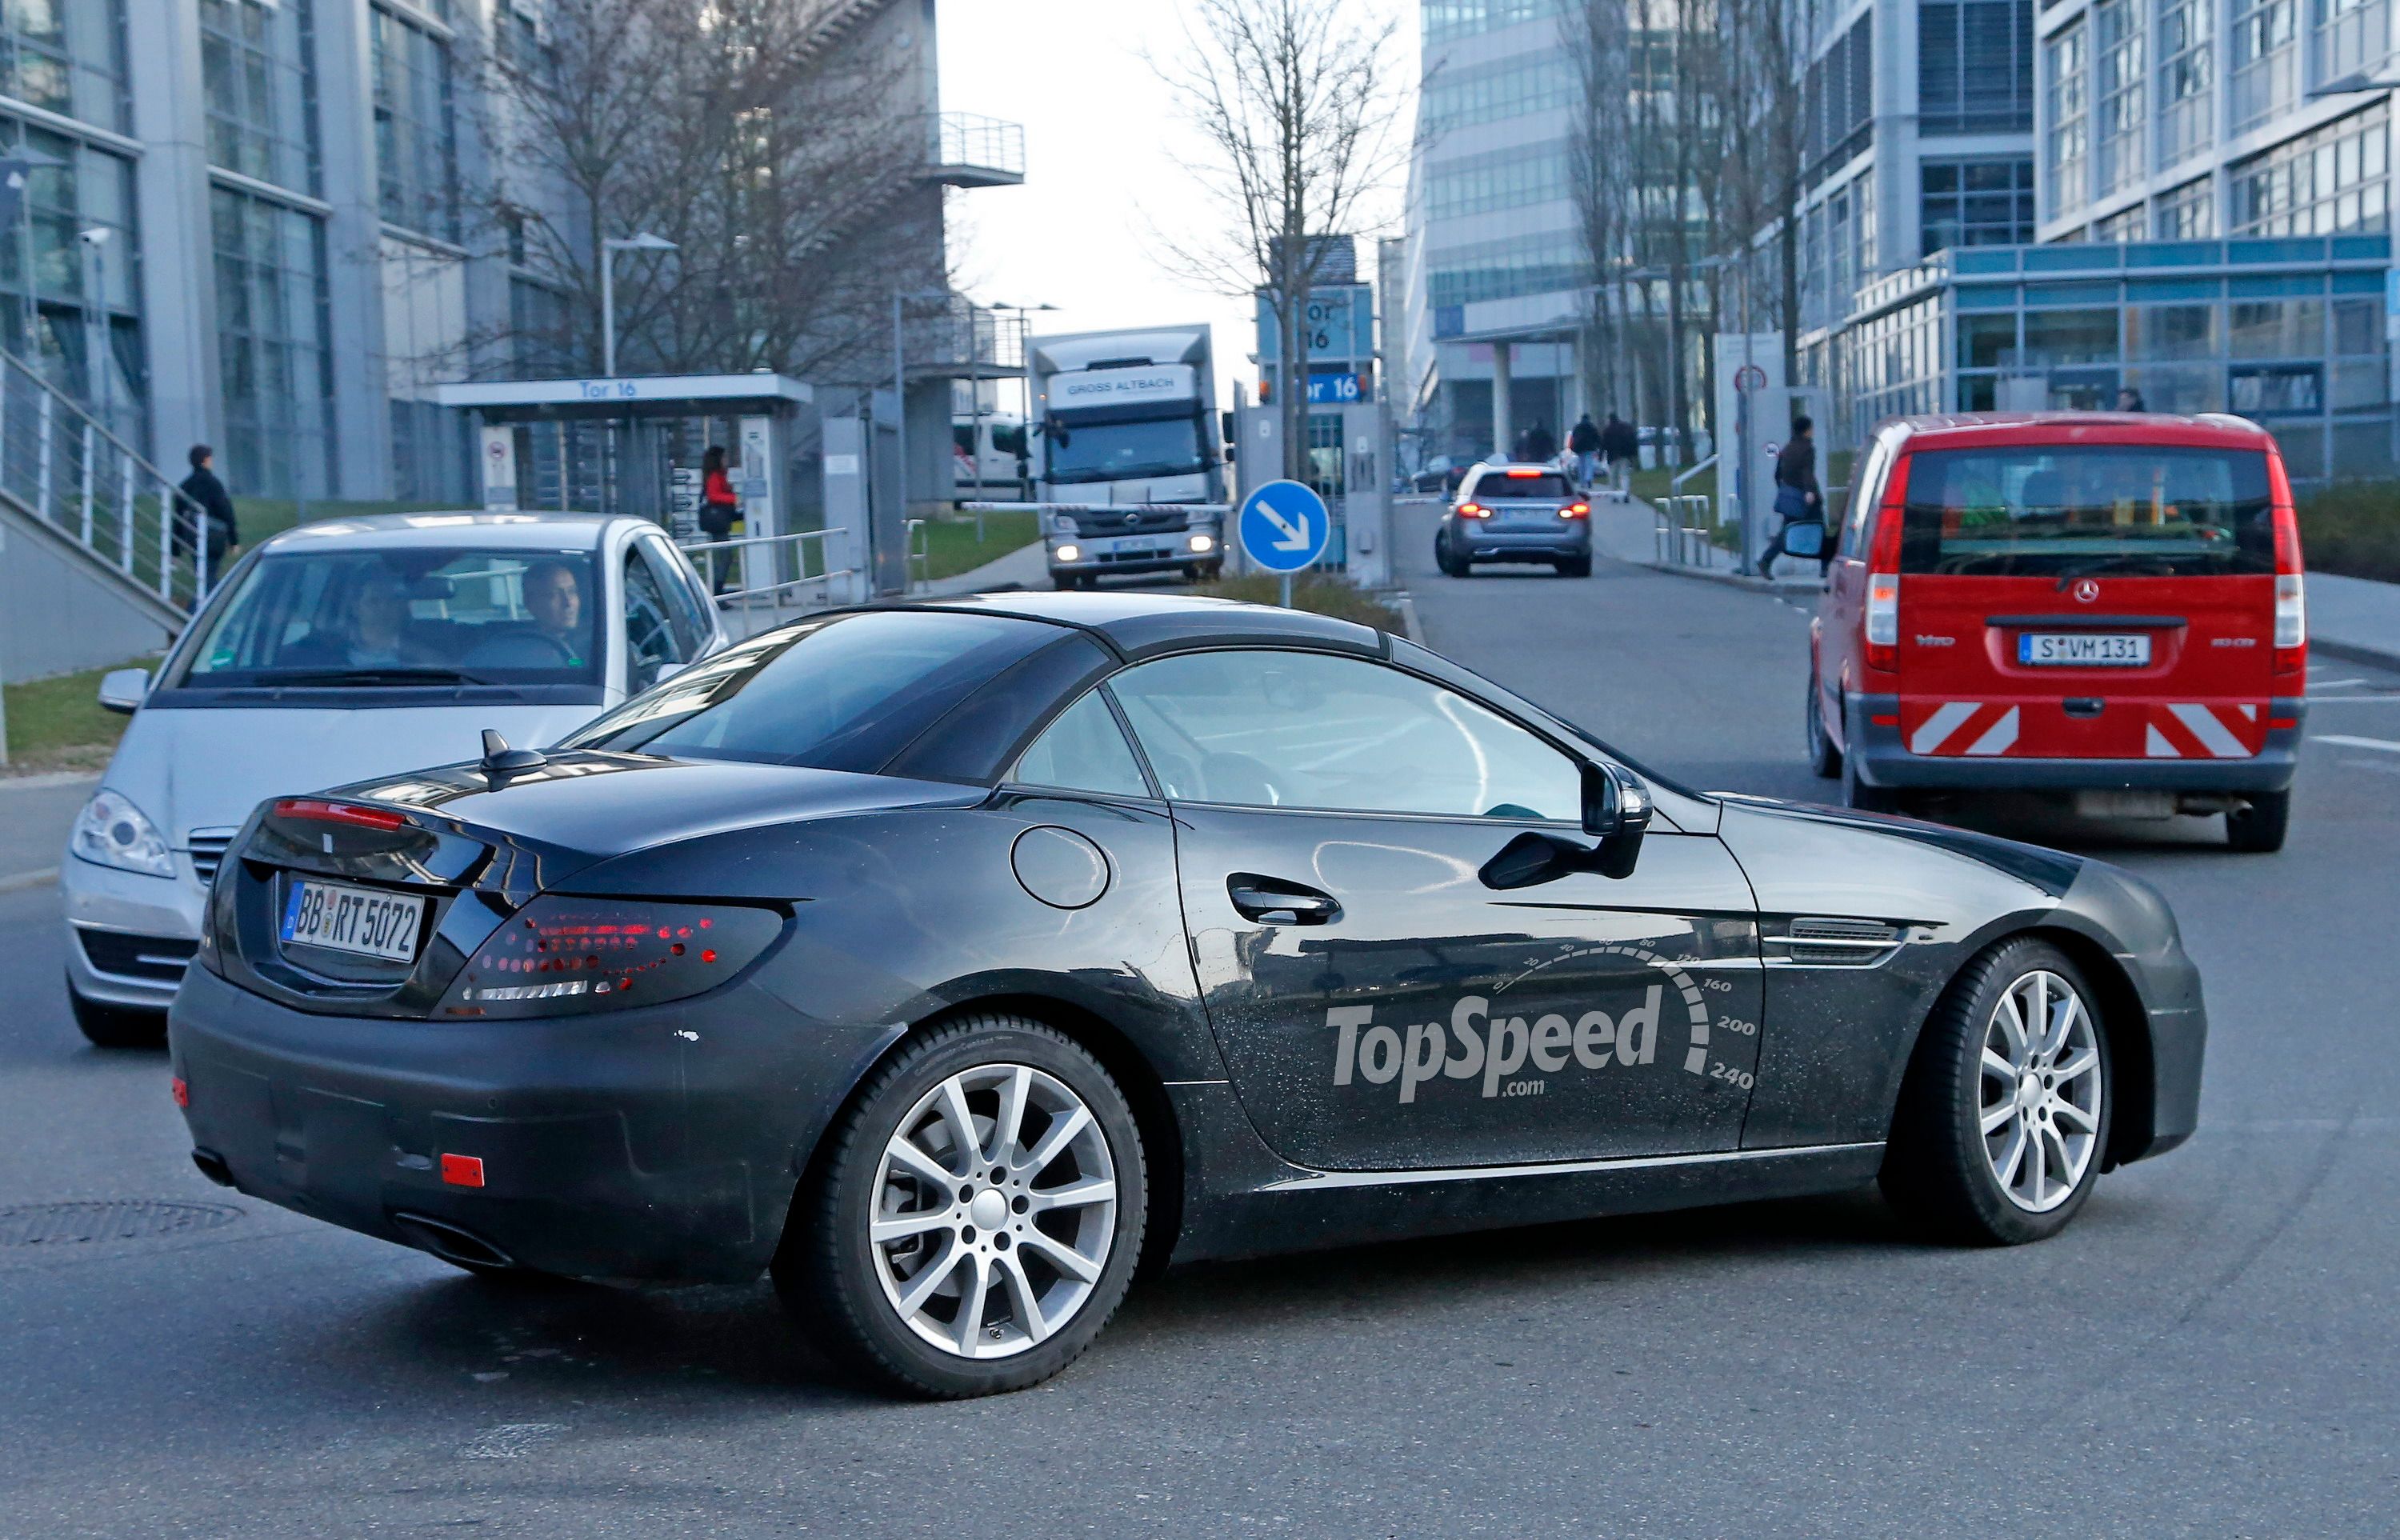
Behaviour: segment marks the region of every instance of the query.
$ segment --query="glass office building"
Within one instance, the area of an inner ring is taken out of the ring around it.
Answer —
[[[2384,323],[2392,241],[2382,234],[1994,247],[1946,252],[1864,288],[1843,323],[1803,353],[1807,375],[1835,405],[1837,443],[1852,440],[1887,416],[1947,411],[2110,408],[2120,387],[2135,389],[2150,411],[2235,413],[2274,432],[2296,480],[2388,472],[2393,457],[2392,359]]]

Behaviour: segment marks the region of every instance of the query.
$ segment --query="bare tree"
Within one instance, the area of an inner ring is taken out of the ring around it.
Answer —
[[[884,308],[895,288],[920,288],[947,275],[911,272],[937,244],[940,196],[917,177],[927,157],[923,123],[889,107],[903,61],[867,48],[823,47],[827,0],[550,0],[540,37],[504,30],[477,58],[476,126],[495,171],[483,201],[486,236],[555,301],[547,318],[515,317],[516,342],[538,366],[580,371],[598,362],[602,239],[648,230],[676,243],[672,255],[619,264],[615,294],[620,357],[630,367],[668,371],[769,368],[840,381],[879,379]]]
[[[1193,0],[1187,13],[1186,47],[1175,59],[1151,61],[1212,154],[1195,171],[1196,181],[1225,216],[1222,242],[1176,252],[1163,261],[1173,272],[1229,293],[1261,293],[1277,319],[1284,472],[1291,475],[1306,456],[1305,312],[1330,251],[1325,237],[1357,235],[1368,205],[1407,161],[1409,136],[1391,131],[1400,116],[1388,63],[1398,22],[1362,23],[1342,0]]]
[[[1569,184],[1578,242],[1590,282],[1580,327],[1578,361],[1586,398],[1641,416],[1622,367],[1626,361],[1627,269],[1630,265],[1627,234],[1634,214],[1630,142],[1627,7],[1624,0],[1579,0],[1561,18],[1561,38],[1577,87],[1568,143]]]

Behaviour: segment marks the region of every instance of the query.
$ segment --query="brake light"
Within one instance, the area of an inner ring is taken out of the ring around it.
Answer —
[[[279,818],[335,824],[389,831],[404,827],[408,820],[398,811],[349,803],[306,797],[293,797],[276,800],[271,811]]]
[[[174,1106],[180,1109],[188,1109],[190,1105],[190,1097],[187,1083],[183,1077],[170,1077],[170,1097]]]
[[[1466,502],[1457,505],[1456,511],[1460,516],[1469,518],[1488,518],[1492,516],[1492,510],[1472,502]]]
[[[1532,479],[1540,477],[1546,473],[1543,470],[1528,468],[1511,468],[1505,471],[1506,476],[1512,479]]]
[[[1575,519],[1588,517],[1589,512],[1589,503],[1579,501],[1562,507],[1560,511],[1560,517],[1566,519]]]
[[[2268,456],[2275,569],[2274,594],[2273,673],[2278,675],[2296,675],[2305,673],[2308,638],[2303,560],[2296,511],[2288,479],[2279,456],[2270,451]]]
[[[576,1015],[656,1004],[698,995],[729,980],[766,950],[783,930],[782,915],[753,906],[588,899],[552,895],[538,898],[491,933],[453,984],[439,1010],[443,1016],[518,1017]]]
[[[1889,474],[1881,504],[1877,510],[1868,560],[1869,572],[1864,616],[1864,664],[1871,669],[1890,672],[1897,670],[1902,540],[1909,457],[1899,457]]]

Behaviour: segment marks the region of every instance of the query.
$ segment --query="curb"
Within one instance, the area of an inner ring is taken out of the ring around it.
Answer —
[[[12,775],[0,770],[0,792],[42,790],[80,784],[97,784],[102,777],[102,772],[96,770],[61,770]]]
[[[1412,596],[1407,590],[1401,590],[1394,593],[1393,598],[1399,612],[1406,639],[1419,646],[1425,646],[1424,632]]]
[[[2321,653],[2348,661],[2388,669],[2400,673],[2400,653],[2389,649],[2312,635],[2309,640],[2311,653]]]
[[[59,868],[53,867],[0,877],[0,895],[52,885],[59,877]]]
[[[1700,579],[1744,591],[1777,595],[1823,593],[1822,582],[1791,581],[1757,579],[1731,572],[1646,561],[1633,561],[1623,564],[1663,574]]]

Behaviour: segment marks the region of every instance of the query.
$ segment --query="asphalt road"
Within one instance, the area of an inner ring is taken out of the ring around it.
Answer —
[[[0,1246],[0,1535],[1125,1533],[1356,1535],[2386,1534],[2400,1527],[2400,1338],[2391,1312],[2400,1263],[2400,1083],[2392,1050],[2400,751],[2327,744],[2310,748],[2290,850],[2273,858],[2226,854],[2210,826],[2093,830],[2016,809],[1993,825],[2124,861],[2167,887],[2207,975],[2214,1030],[2202,1133],[2179,1152],[2107,1177],[2076,1225],[2052,1244],[2003,1252],[1932,1249],[1900,1235],[1873,1192],[1186,1270],[1139,1290],[1099,1346],[1059,1380],[1018,1396],[947,1407],[887,1404],[836,1383],[761,1288],[639,1293],[589,1288],[492,1288],[416,1254],[320,1226],[210,1188],[190,1169],[160,1056],[84,1049],[61,1000],[55,891],[0,893],[0,1203],[60,1200],[166,1199],[223,1206],[225,1222],[157,1239]],[[1407,512],[1411,584],[1433,644],[1593,727],[1641,760],[1696,784],[1816,797],[1799,751],[1806,616],[1778,600],[1607,564],[1591,578],[1433,576],[1424,511]],[[2313,681],[2316,731],[2400,744],[2400,677],[2327,661]],[[0,826],[52,813],[0,790]]]

